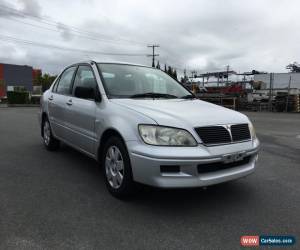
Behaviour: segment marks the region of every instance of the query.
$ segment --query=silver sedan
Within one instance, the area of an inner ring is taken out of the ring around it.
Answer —
[[[232,180],[246,176],[254,172],[259,147],[259,143],[252,124],[246,116],[238,112],[199,100],[179,83],[161,70],[139,65],[120,63],[99,63],[91,61],[71,65],[65,68],[41,98],[40,122],[43,141],[48,150],[56,150],[62,142],[97,160],[103,168],[108,190],[117,197],[127,197],[135,190],[135,182],[163,188],[178,188],[207,186]]]

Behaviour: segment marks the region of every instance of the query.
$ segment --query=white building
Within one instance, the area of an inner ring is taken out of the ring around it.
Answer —
[[[295,88],[300,89],[300,73],[274,73],[273,89],[274,88],[288,88],[290,76],[291,76],[291,83],[290,88]],[[270,88],[270,74],[256,74],[258,75],[254,75],[254,81],[261,81],[265,83],[266,84],[266,88]]]

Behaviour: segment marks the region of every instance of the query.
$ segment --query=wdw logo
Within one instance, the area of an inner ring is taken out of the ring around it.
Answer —
[[[295,238],[296,237],[290,236],[241,236],[240,241],[241,246],[248,247],[253,246],[272,245],[294,245],[296,241]]]
[[[259,236],[242,236],[240,240],[241,246],[259,246]]]

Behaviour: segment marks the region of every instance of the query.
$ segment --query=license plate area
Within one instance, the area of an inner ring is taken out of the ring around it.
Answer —
[[[246,157],[246,153],[244,152],[237,152],[239,153],[227,154],[223,155],[223,161],[225,164],[241,161]]]
[[[200,164],[197,166],[199,175],[200,174],[203,174],[220,171],[222,170],[226,170],[244,165],[249,163],[251,159],[251,157],[250,155],[246,155],[242,160],[238,160],[241,156],[240,157],[236,157],[230,158],[231,160],[234,159],[238,161],[229,162],[231,163],[226,163],[223,161],[216,162],[205,164]],[[231,153],[230,155],[232,155]]]

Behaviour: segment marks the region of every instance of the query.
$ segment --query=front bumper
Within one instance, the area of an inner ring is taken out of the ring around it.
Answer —
[[[146,145],[136,141],[126,142],[129,150],[134,181],[153,186],[167,188],[173,188],[196,187],[207,186],[224,182],[240,178],[248,175],[254,172],[259,150],[259,141],[257,140],[247,142],[216,146],[212,147],[206,147],[202,145],[195,147],[186,148],[176,147],[159,147]],[[244,157],[248,157],[249,161],[241,165],[213,171],[207,171],[204,173],[198,171],[198,166],[202,164],[219,163],[223,163],[224,156],[238,153],[243,152]],[[176,172],[161,172],[161,166],[179,166],[180,171]]]

